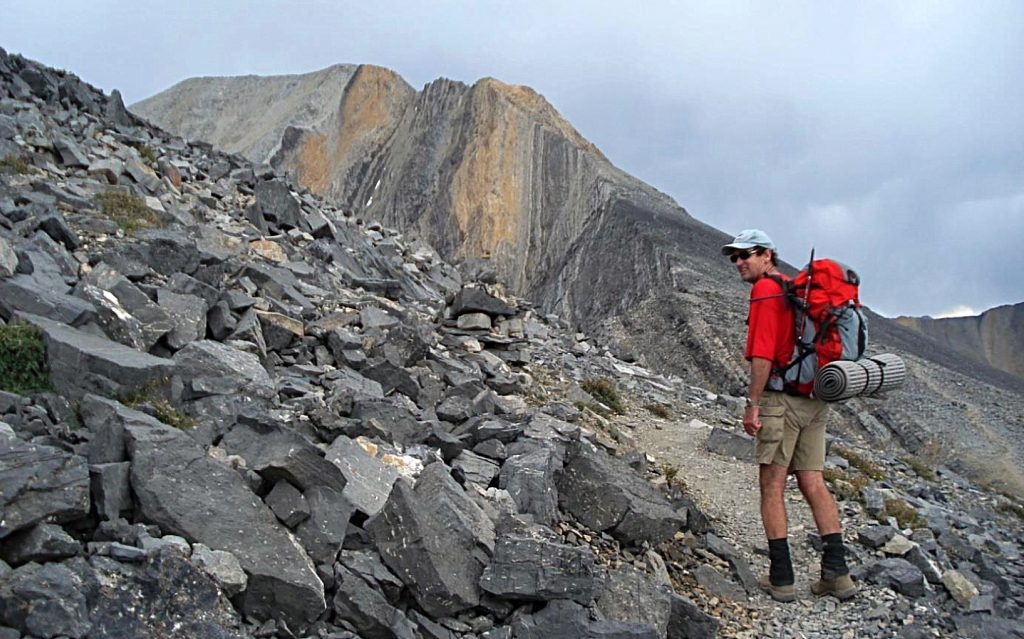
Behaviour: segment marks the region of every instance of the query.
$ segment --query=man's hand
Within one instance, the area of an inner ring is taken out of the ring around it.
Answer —
[[[759,416],[759,406],[753,405],[754,406],[749,406],[745,409],[743,419],[743,427],[745,432],[751,436],[755,436],[762,426]]]

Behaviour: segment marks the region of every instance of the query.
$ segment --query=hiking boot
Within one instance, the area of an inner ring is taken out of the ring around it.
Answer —
[[[826,579],[824,577],[811,585],[810,590],[815,596],[819,596],[831,595],[841,600],[845,600],[852,597],[856,594],[858,589],[849,574],[845,574]]]
[[[771,596],[775,600],[781,602],[790,602],[795,601],[796,597],[795,585],[775,585],[771,583],[769,577],[766,575],[760,578],[758,583],[761,589]]]

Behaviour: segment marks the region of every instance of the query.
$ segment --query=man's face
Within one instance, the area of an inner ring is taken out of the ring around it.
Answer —
[[[740,276],[745,282],[753,283],[760,279],[772,267],[771,258],[771,252],[767,249],[759,247],[742,250],[734,250],[730,255],[730,259],[735,264]]]

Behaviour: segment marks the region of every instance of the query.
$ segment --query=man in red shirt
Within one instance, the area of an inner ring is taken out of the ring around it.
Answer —
[[[788,525],[783,495],[788,474],[795,474],[799,488],[810,507],[823,544],[821,579],[811,586],[811,592],[818,596],[830,594],[844,600],[856,594],[857,588],[850,577],[836,504],[824,481],[825,427],[828,405],[817,399],[784,393],[780,371],[791,360],[795,347],[794,311],[784,296],[782,287],[776,279],[785,277],[778,271],[778,255],[774,244],[763,230],[743,230],[732,242],[721,248],[736,266],[741,278],[752,285],[750,300],[745,358],[750,362],[750,382],[743,419],[744,430],[756,439],[762,519],[768,541],[770,565],[768,576],[761,581],[762,587],[777,601],[793,601],[796,597],[793,571],[788,542]]]

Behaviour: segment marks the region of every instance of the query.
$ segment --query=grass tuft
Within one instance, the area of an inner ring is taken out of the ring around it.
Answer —
[[[120,401],[127,406],[146,413],[168,425],[181,430],[188,430],[194,428],[197,424],[195,419],[183,414],[177,409],[165,398],[161,396],[161,388],[165,382],[155,381],[149,384],[121,397]]]
[[[671,419],[672,415],[671,411],[663,405],[655,403],[649,403],[644,406],[644,408],[657,417],[664,419]]]
[[[832,449],[834,453],[846,459],[850,465],[858,470],[868,477],[874,480],[881,480],[885,478],[885,474],[882,469],[864,457],[852,450],[844,447],[836,446]]]
[[[901,529],[910,529],[926,527],[927,523],[919,514],[915,508],[898,499],[886,499],[884,508],[877,518],[880,522],[885,523],[889,517],[895,518],[898,524]]]
[[[47,365],[45,346],[41,331],[36,327],[22,322],[0,326],[0,389],[21,395],[37,392],[48,392],[53,390]]]
[[[928,481],[936,481],[936,476],[932,467],[922,459],[913,456],[901,457],[900,460],[911,468],[919,477]]]
[[[102,214],[115,222],[122,231],[129,234],[145,228],[158,228],[165,226],[155,212],[147,207],[141,198],[129,193],[114,191],[108,191],[97,194],[95,198],[100,205]]]
[[[0,159],[0,173],[10,172],[21,175],[29,173],[30,168],[29,164],[22,158],[12,155],[8,155]]]
[[[621,415],[626,414],[626,408],[620,395],[611,380],[604,378],[594,378],[592,379],[586,379],[580,382],[581,388],[615,413]]]

